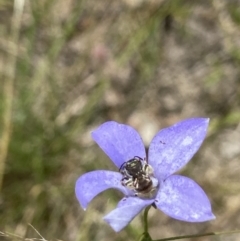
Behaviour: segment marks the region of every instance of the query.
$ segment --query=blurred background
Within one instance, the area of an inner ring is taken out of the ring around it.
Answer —
[[[142,232],[141,215],[134,219],[130,225],[119,233],[115,233],[101,218],[114,208],[122,194],[115,190],[110,190],[101,194],[91,202],[87,211],[83,211],[75,198],[74,189],[76,179],[85,172],[98,169],[118,170],[91,139],[90,132],[106,120],[114,120],[131,125],[139,131],[147,147],[157,131],[180,120],[191,117],[209,117],[211,121],[206,141],[190,163],[180,173],[197,181],[203,188],[211,200],[216,220],[210,222],[190,224],[171,219],[159,211],[150,210],[149,217],[150,233],[154,239],[174,236],[208,232],[240,229],[240,0],[205,0],[199,1],[173,0],[16,0],[0,0],[0,182],[0,240],[8,240],[41,239],[37,231],[47,240],[61,240],[66,241],[93,240],[136,240]],[[240,240],[240,234],[218,237],[206,237],[193,240]]]

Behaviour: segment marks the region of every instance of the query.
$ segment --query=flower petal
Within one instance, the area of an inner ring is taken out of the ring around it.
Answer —
[[[83,209],[86,209],[87,206],[90,201],[97,195],[101,192],[105,190],[110,188],[114,188],[119,190],[126,195],[128,195],[129,191],[124,187],[121,184],[122,175],[120,173],[111,171],[99,170],[98,171],[94,171],[83,174],[77,181],[76,183],[75,190],[76,196],[79,202]]]
[[[122,163],[134,158],[134,156],[138,156],[144,159],[146,157],[145,148],[142,140],[140,136],[136,130],[129,126],[112,121],[103,123],[99,128],[92,132],[92,137],[99,146],[108,156],[114,163],[119,169]]]
[[[160,180],[163,180],[180,169],[189,161],[199,148],[203,141],[205,137],[208,125],[209,119],[203,118],[191,118],[178,123],[168,128],[166,128],[157,133],[157,135],[153,139],[150,145],[149,150],[149,163],[154,169],[155,176]]]
[[[186,177],[178,175],[172,175],[165,180],[162,184],[158,194],[155,201],[156,206],[161,210],[167,215],[173,218],[184,221],[191,222],[201,222],[216,219],[211,210],[211,205],[209,200],[205,193],[199,185],[192,180]]]
[[[103,218],[116,232],[120,231],[130,223],[137,214],[141,212],[144,208],[150,205],[155,201],[153,200],[145,199],[141,199],[137,197],[124,197],[118,204],[117,208],[112,211]]]

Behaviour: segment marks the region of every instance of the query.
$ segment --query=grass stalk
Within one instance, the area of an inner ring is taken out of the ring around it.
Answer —
[[[11,31],[8,43],[8,48],[10,51],[8,56],[7,63],[5,69],[3,85],[3,99],[4,105],[2,117],[3,119],[3,130],[1,135],[0,144],[0,190],[2,186],[5,167],[5,163],[6,161],[11,134],[12,124],[12,110],[14,95],[14,84],[16,69],[16,63],[18,50],[18,46],[19,34],[21,26],[21,20],[24,7],[25,0],[15,0],[14,3],[13,13],[12,20]]]

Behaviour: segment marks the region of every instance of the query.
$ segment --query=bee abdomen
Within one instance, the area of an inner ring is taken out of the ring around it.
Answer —
[[[137,185],[135,186],[135,190],[138,192],[149,192],[147,191],[151,190],[153,184],[151,179],[149,178],[145,179],[147,178],[140,178],[142,179],[138,179]]]

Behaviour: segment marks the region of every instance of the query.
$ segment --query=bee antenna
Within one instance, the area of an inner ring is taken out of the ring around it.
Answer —
[[[119,170],[120,171],[126,163],[125,161],[120,167]]]
[[[144,159],[138,156],[134,156],[135,159],[136,157],[140,159],[141,160],[142,160]]]

